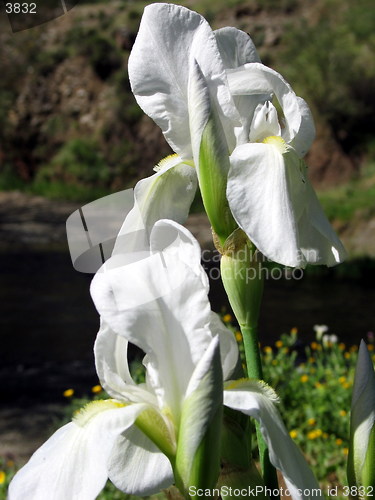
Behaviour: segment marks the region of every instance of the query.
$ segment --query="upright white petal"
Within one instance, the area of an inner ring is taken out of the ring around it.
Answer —
[[[225,327],[219,316],[215,313],[211,311],[210,325],[210,329],[214,335],[218,335],[220,340],[220,350],[223,373],[223,379],[228,380],[232,375],[237,365],[239,358],[239,354],[237,342],[232,331]]]
[[[308,466],[302,454],[290,437],[275,406],[275,395],[271,389],[262,387],[259,382],[251,381],[240,381],[227,384],[227,388],[224,392],[224,405],[241,412],[258,420],[263,437],[268,447],[271,462],[282,474],[293,500],[308,500],[323,496],[315,477]]]
[[[9,500],[42,500],[46,499],[61,500],[94,500],[105,485],[108,475],[108,462],[113,447],[120,434],[132,425],[139,414],[145,409],[146,405],[135,405],[116,408],[116,404],[109,401],[98,402],[95,411],[91,410],[92,415],[78,417],[76,421],[68,424],[59,429],[46,443],[35,452],[27,464],[16,474],[9,487]]]
[[[232,95],[274,94],[279,101],[285,117],[285,126],[282,132],[282,137],[288,144],[295,138],[301,126],[301,115],[300,104],[294,92],[290,86],[279,73],[259,63],[249,63],[239,68],[227,71],[229,85]]]
[[[194,367],[212,338],[209,328],[210,308],[207,296],[207,281],[203,282],[202,273],[197,273],[198,262],[187,263],[182,256],[185,246],[189,248],[187,256],[195,255],[188,242],[177,238],[178,252],[172,243],[162,252],[152,254],[147,258],[121,268],[110,269],[111,259],[107,262],[105,268],[94,277],[91,290],[95,304],[100,314],[113,331],[139,346],[147,355],[147,368],[149,379],[154,385],[161,406],[166,405],[178,415],[180,404]],[[151,238],[152,241],[159,230],[165,232],[166,222],[155,225]],[[176,235],[175,226],[170,222],[172,234]]]
[[[157,401],[155,396],[142,384],[135,384],[130,374],[128,365],[127,356],[128,342],[125,338],[114,333],[106,323],[101,318],[101,326],[94,345],[95,363],[99,379],[102,386],[110,396],[120,401],[124,401],[136,403],[145,403],[153,406],[157,406]]]
[[[301,124],[299,129],[291,144],[301,158],[304,157],[309,150],[315,138],[316,131],[313,118],[309,107],[305,101],[301,98],[297,97],[298,104],[301,117]]]
[[[189,115],[187,105],[187,94],[189,67],[190,60],[195,58],[201,67],[204,75],[211,83],[212,94],[219,102],[225,116],[236,116],[236,110],[224,82],[225,74],[213,32],[204,18],[198,14],[183,7],[170,4],[151,4],[145,8],[138,34],[129,61],[129,76],[133,92],[140,106],[161,128],[173,150],[186,160],[192,157],[189,129]]]

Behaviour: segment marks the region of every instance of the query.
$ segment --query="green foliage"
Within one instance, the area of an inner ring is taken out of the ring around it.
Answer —
[[[41,168],[38,173],[35,180],[36,185],[40,183],[54,181],[61,181],[72,185],[95,186],[103,186],[109,178],[110,174],[102,155],[98,150],[97,144],[93,141],[86,139],[73,139],[64,144],[48,165]]]
[[[375,13],[370,0],[359,0],[355,3],[338,0],[323,0],[317,7],[314,21],[304,19],[300,22],[290,24],[283,37],[283,46],[278,56],[278,64],[289,81],[293,83],[294,89],[316,108],[320,121],[327,121],[331,126],[336,138],[348,153],[361,153],[368,146],[375,123],[372,109],[374,100],[373,91],[375,80],[375,67],[372,60],[375,47],[375,39],[373,28],[375,21]]]
[[[344,221],[349,221],[354,217],[357,212],[360,212],[362,218],[368,219],[375,215],[374,201],[375,197],[375,162],[366,166],[356,178],[343,185],[319,192],[318,196],[326,214],[330,220],[337,219]]]

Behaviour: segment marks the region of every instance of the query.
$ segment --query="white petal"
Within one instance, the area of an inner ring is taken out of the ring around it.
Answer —
[[[260,62],[260,59],[255,46],[248,34],[233,27],[225,27],[214,31],[221,58],[225,69],[234,69],[247,63]]]
[[[113,331],[139,346],[148,356],[148,372],[153,383],[161,405],[165,404],[178,413],[181,401],[194,368],[212,338],[209,328],[210,308],[207,296],[207,281],[203,282],[202,271],[197,275],[198,262],[187,264],[187,260],[194,252],[186,240],[176,237],[175,225],[171,224],[171,242],[175,238],[177,248],[170,244],[163,252],[155,253],[147,258],[121,268],[110,269],[111,259],[106,263],[105,268],[94,277],[91,290],[95,304],[100,314]],[[157,234],[161,230],[165,239],[166,223],[156,224],[151,235],[151,241],[158,241]],[[186,245],[189,249],[183,254]]]
[[[297,99],[301,116],[301,124],[297,134],[292,141],[292,145],[300,157],[304,157],[309,150],[315,138],[315,127],[312,115],[308,105],[301,97],[297,97]]]
[[[193,57],[198,61],[206,78],[212,82],[212,91],[226,115],[236,113],[228,91],[223,84],[224,72],[214,34],[208,24],[202,16],[183,7],[170,4],[152,4],[145,8],[138,35],[129,60],[129,75],[133,91],[139,104],[146,113],[153,118],[161,128],[172,149],[186,159],[192,157],[189,132],[189,117],[187,105],[187,95],[189,62]]]
[[[362,339],[359,351],[354,382],[351,409],[351,435],[353,442],[353,448],[351,451],[353,455],[354,469],[358,480],[360,480],[360,472],[363,466],[365,460],[369,442],[371,430],[375,424],[375,374],[373,364],[366,345]]]
[[[302,210],[299,206],[303,197],[305,186],[300,177],[298,186],[290,186],[288,176],[299,174],[292,171],[286,172],[284,157],[274,146],[265,144],[247,144],[237,147],[231,157],[231,166],[228,177],[227,194],[230,207],[236,221],[262,253],[271,260],[290,266],[299,266],[304,265],[304,257],[299,249],[296,218]],[[295,199],[291,199],[291,190]]]
[[[325,215],[314,191],[308,179],[306,179],[306,191],[305,210],[298,222],[299,242],[303,254],[307,263],[316,264],[324,264],[328,266],[332,266],[344,261],[347,256],[345,249],[333,229]]]
[[[256,49],[249,35],[244,32],[232,27],[227,27],[214,31],[214,32],[225,70],[238,68],[246,63],[257,62],[261,62]],[[269,94],[262,96],[236,95],[232,96],[236,108],[241,118],[242,128],[236,128],[235,132],[237,139],[237,145],[248,142],[250,125],[256,106],[261,102],[263,103],[266,99],[270,99]],[[230,138],[229,126],[233,129],[233,123],[229,123],[224,120],[223,125],[227,138]],[[228,148],[231,153],[235,146],[228,139]]]
[[[274,93],[278,100],[282,108],[286,120],[285,127],[282,132],[282,136],[287,143],[290,143],[296,136],[301,126],[301,111],[298,99],[291,87],[283,78],[279,73],[259,63],[249,63],[240,68],[228,71],[228,80],[230,89],[233,95],[245,95]]]
[[[281,129],[279,123],[276,109],[271,102],[268,101],[264,104],[259,104],[255,110],[252,122],[250,126],[250,131],[249,136],[251,142],[260,142],[264,139],[269,136],[280,136]]]
[[[108,461],[114,444],[119,435],[133,424],[138,414],[145,409],[146,405],[136,405],[112,409],[108,409],[108,403],[103,401],[103,411],[97,413],[93,416],[82,426],[72,422],[62,427],[40,448],[33,455],[30,460],[16,475],[9,487],[9,500],[42,500],[50,498],[54,500],[94,500],[105,485],[108,475]]]
[[[228,380],[231,376],[237,365],[239,356],[238,346],[234,335],[223,323],[217,313],[211,312],[210,329],[214,335],[219,335],[221,360],[224,380]]]
[[[312,499],[322,496],[319,486],[300,451],[290,437],[275,406],[274,397],[269,388],[263,388],[259,383],[250,381],[232,383],[233,388],[228,383],[228,390],[224,390],[224,405],[239,411],[254,418],[259,421],[262,434],[269,450],[270,461],[282,473],[293,500]]]
[[[155,494],[172,485],[174,481],[172,469],[169,461],[150,440],[147,436],[140,431],[135,425],[124,433],[117,441],[112,451],[109,466],[109,478],[120,490],[128,494],[140,496]]]
[[[106,323],[101,318],[101,327],[98,333],[94,347],[95,361],[96,369],[102,386],[112,398],[122,401],[128,401],[140,403],[144,402],[153,406],[157,406],[157,401],[154,395],[142,385],[136,385],[130,375],[127,358],[128,341],[123,337],[114,333]]]
[[[195,169],[189,165],[183,163],[180,157],[176,155],[164,159],[161,163],[161,168],[153,175],[138,182],[134,191],[135,202],[133,208],[126,218],[117,238],[113,253],[115,254],[149,250],[149,233],[157,220],[165,218],[174,220],[180,223],[184,223],[188,216],[190,207],[195,195],[197,184],[197,179]]]

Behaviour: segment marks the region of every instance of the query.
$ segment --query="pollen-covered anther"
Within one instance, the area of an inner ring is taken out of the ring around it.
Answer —
[[[74,415],[72,420],[81,427],[83,427],[93,418],[104,411],[121,408],[127,405],[112,399],[108,399],[106,400],[101,400],[93,401],[87,404],[80,410]]]
[[[266,144],[272,145],[277,148],[280,153],[280,154],[284,154],[288,152],[290,150],[290,146],[286,143],[282,137],[278,136],[268,136],[262,141],[265,145]]]
[[[176,163],[176,160],[178,156],[177,154],[171,154],[161,160],[153,169],[156,172],[160,171],[165,169],[165,167],[168,167],[170,163]]]

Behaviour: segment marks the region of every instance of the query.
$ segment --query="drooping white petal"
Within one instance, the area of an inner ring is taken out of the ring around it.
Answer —
[[[122,491],[128,494],[142,496],[155,494],[172,485],[174,481],[172,469],[169,461],[163,453],[154,445],[150,439],[135,426],[133,426],[125,432],[116,442],[111,454],[109,465],[109,479]]]
[[[153,175],[138,182],[134,191],[134,206],[126,218],[118,235],[114,249],[113,254],[147,251],[149,250],[149,234],[156,221],[165,218],[174,220],[180,223],[184,223],[188,217],[190,206],[194,198],[197,186],[197,179],[195,169],[191,166],[183,162],[179,156],[173,155],[163,160],[158,171]]]
[[[129,370],[127,358],[128,341],[123,337],[113,332],[103,319],[101,319],[101,326],[96,339],[94,347],[95,361],[96,368],[101,385],[111,397],[121,401],[127,401],[141,403],[143,402],[153,406],[157,406],[157,401],[154,395],[141,384],[136,385],[131,376]]]
[[[282,131],[282,137],[288,144],[295,138],[301,126],[301,114],[300,105],[296,95],[289,84],[283,78],[279,73],[259,63],[249,63],[239,68],[227,71],[228,81],[232,95],[246,95],[274,93],[282,108],[285,118],[285,126]]]
[[[250,239],[265,256],[274,261],[290,266],[304,266],[304,257],[299,249],[296,218],[303,208],[299,207],[306,187],[301,178],[298,185],[291,186],[288,178],[293,172],[288,173],[284,160],[284,156],[275,146],[268,144],[248,144],[237,147],[231,156],[231,166],[228,178],[227,193],[228,201],[234,217],[239,226],[244,230]],[[291,188],[293,193],[293,199],[291,195]]]
[[[214,34],[205,19],[198,14],[183,7],[170,4],[151,4],[145,8],[138,34],[129,61],[129,76],[133,92],[140,106],[161,128],[172,149],[186,160],[192,157],[189,129],[189,116],[187,106],[187,95],[189,64],[190,58],[195,58],[201,67],[204,75],[212,84],[212,95],[218,100],[225,115],[237,114],[230,95],[223,82],[225,76]]]
[[[325,215],[314,191],[308,179],[306,179],[306,190],[305,209],[298,222],[299,244],[302,252],[307,263],[316,264],[324,264],[328,266],[333,266],[345,260],[347,255],[344,247],[334,231]]]
[[[313,118],[309,107],[305,101],[301,98],[297,96],[298,103],[301,117],[301,123],[298,132],[292,141],[291,144],[301,158],[304,157],[309,150],[315,138],[315,127]]]
[[[149,379],[154,385],[160,406],[165,405],[178,413],[181,399],[184,394],[193,369],[212,338],[209,330],[210,310],[207,294],[207,285],[203,282],[201,274],[196,274],[197,262],[188,266],[180,256],[189,242],[175,238],[178,251],[170,244],[163,252],[155,253],[149,257],[124,267],[111,269],[111,258],[95,277],[92,284],[91,291],[95,304],[100,314],[113,331],[139,346],[147,354]],[[160,225],[156,224],[151,235],[151,241],[159,230]],[[176,234],[175,225],[169,221],[172,233]],[[160,230],[165,231],[167,222],[161,223]],[[188,256],[195,253],[188,249]]]
[[[237,366],[239,354],[237,343],[233,333],[224,325],[220,318],[216,313],[212,312],[210,320],[210,329],[214,335],[218,335],[220,340],[220,350],[223,373],[223,379],[228,380]]]
[[[78,417],[76,422],[72,422],[62,427],[40,448],[33,455],[29,461],[15,476],[9,487],[9,500],[37,500],[53,498],[55,500],[94,500],[104,486],[108,476],[108,461],[113,447],[120,434],[132,425],[139,414],[145,409],[147,405],[134,405],[116,408],[116,404],[110,401],[94,402],[97,406],[91,415]]]
[[[293,500],[312,499],[322,496],[318,483],[306,462],[302,454],[290,437],[275,406],[275,395],[271,389],[262,387],[259,382],[251,381],[240,381],[227,384],[227,388],[224,392],[224,405],[250,416],[258,420],[263,437],[268,447],[270,460],[277,469],[281,471]]]
[[[366,345],[362,339],[359,350],[353,387],[351,410],[351,444],[348,463],[349,463],[348,470],[357,485],[363,484],[361,475],[369,443],[371,432],[375,424],[375,374],[373,364]]]

